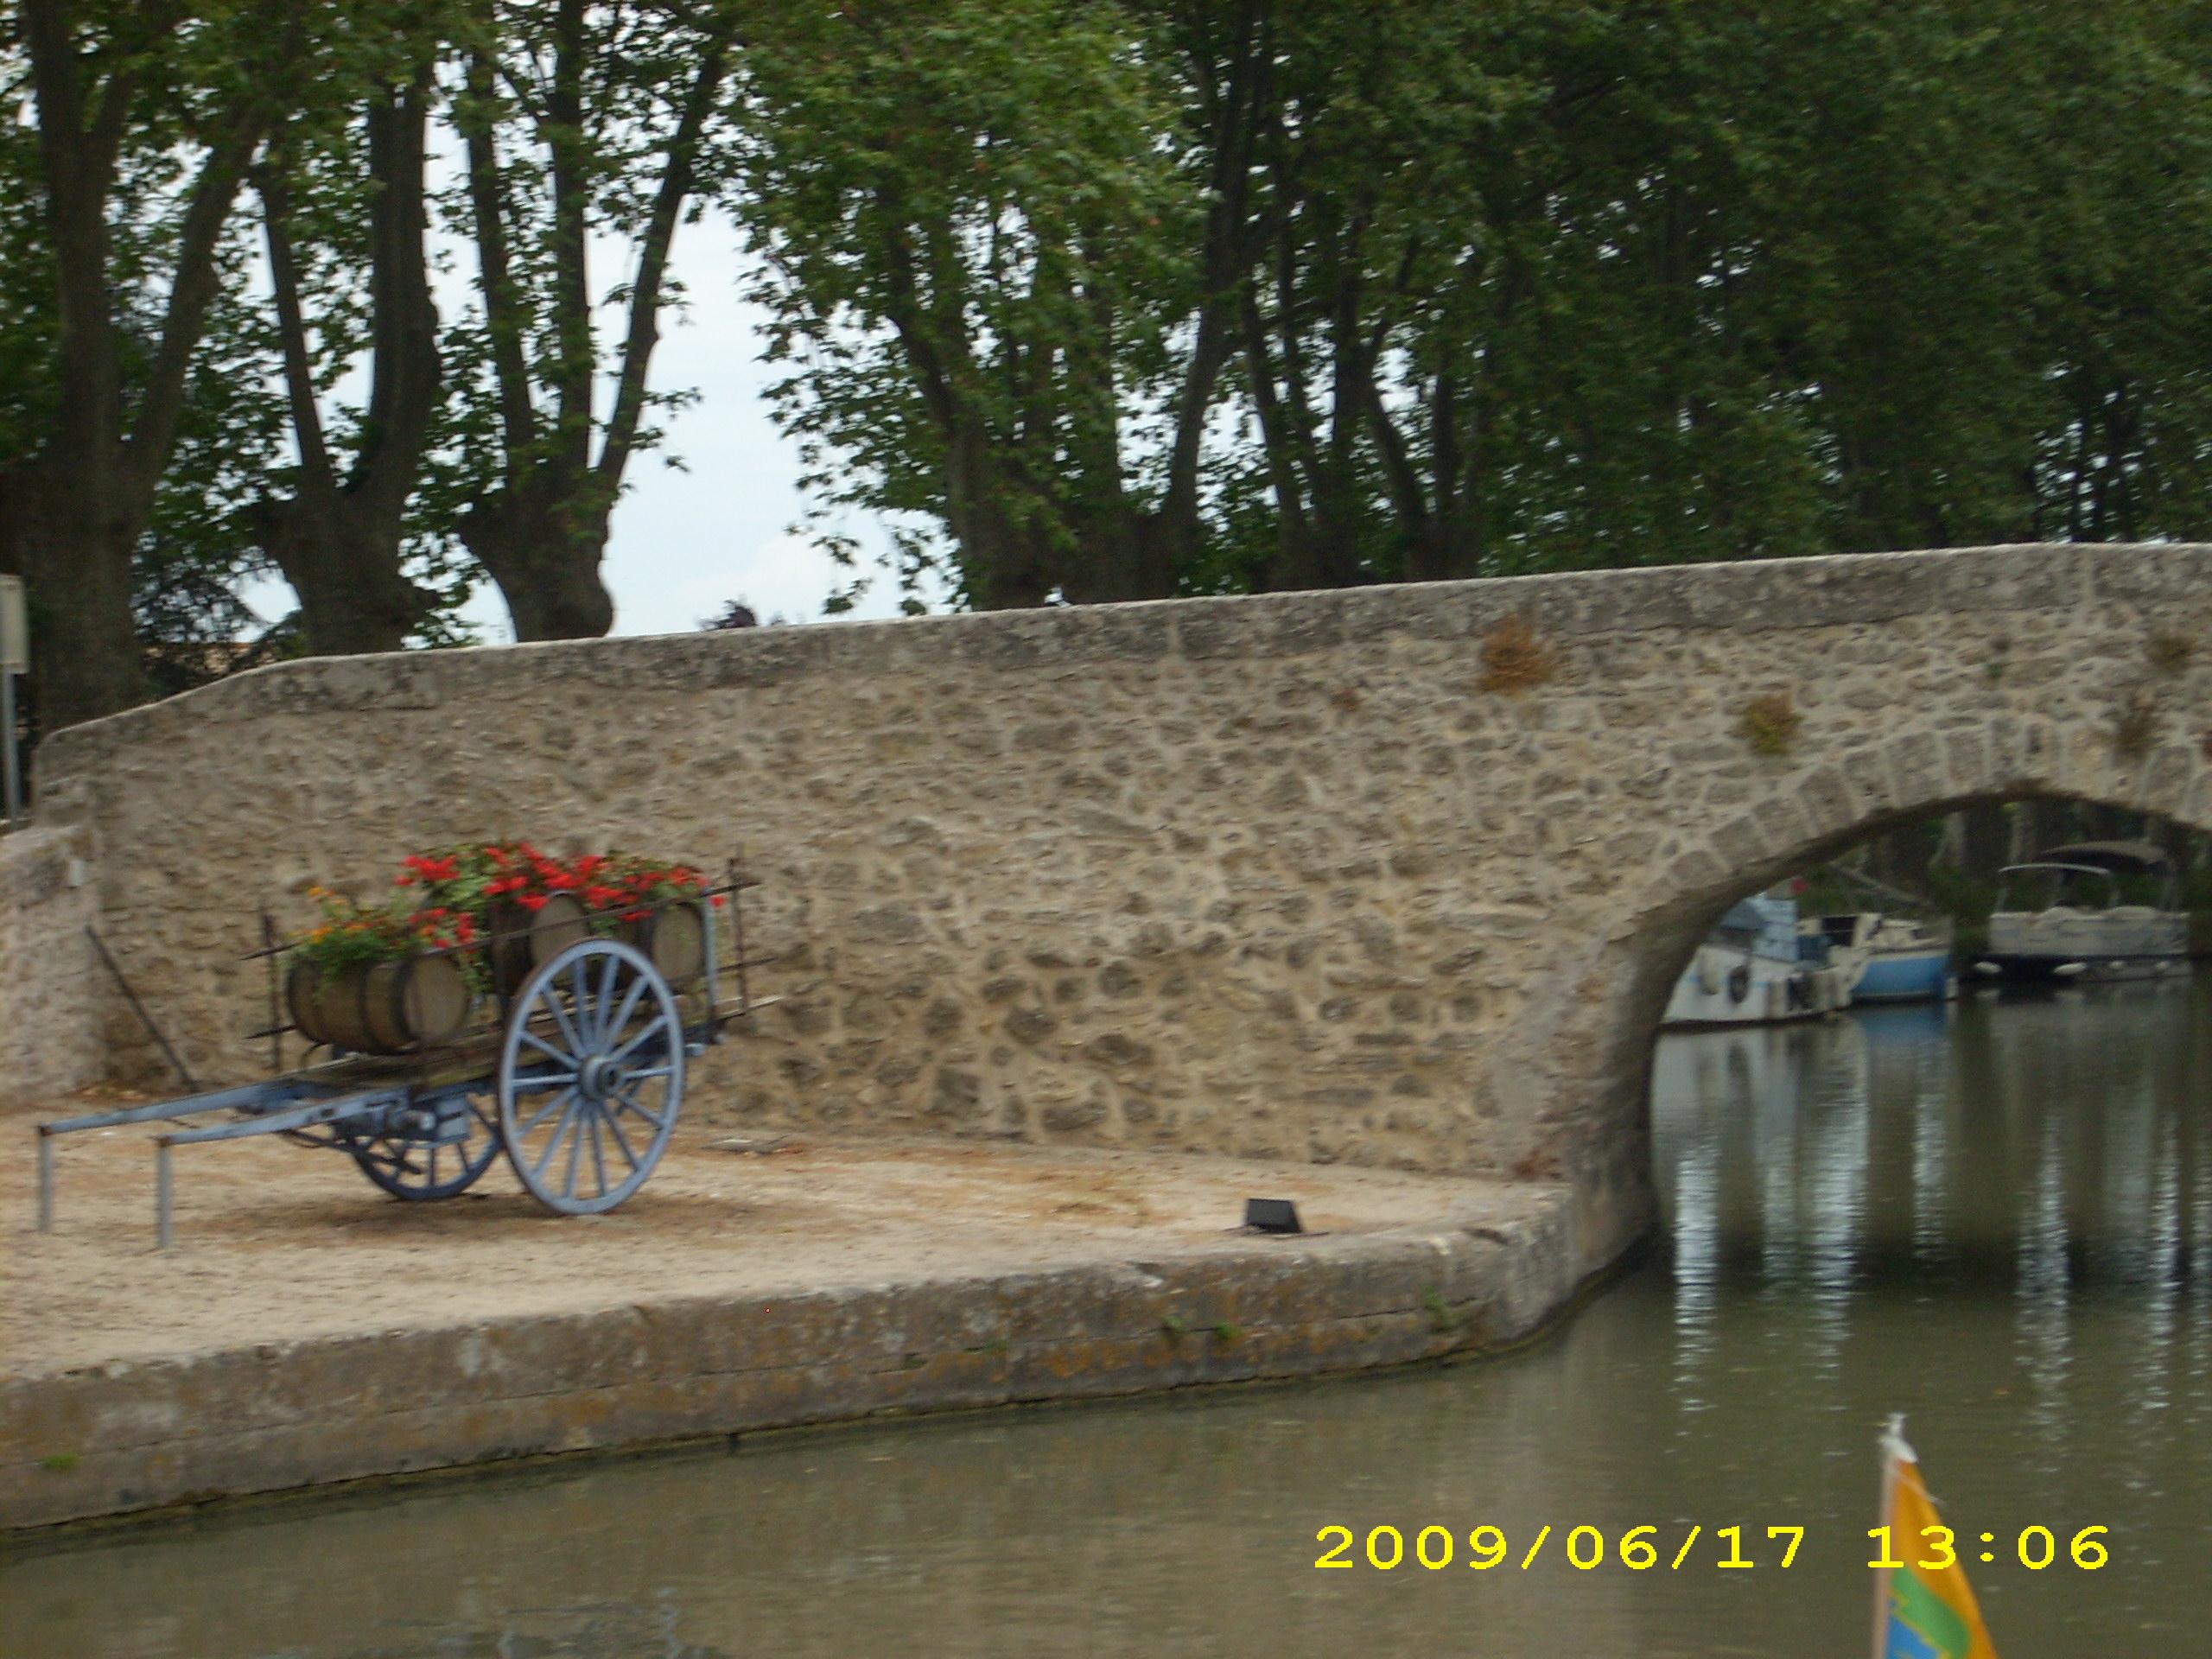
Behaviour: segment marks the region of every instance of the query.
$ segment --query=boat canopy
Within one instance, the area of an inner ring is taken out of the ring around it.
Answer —
[[[2050,849],[2038,855],[2033,862],[2046,865],[2070,865],[2101,869],[2116,874],[2170,875],[2173,862],[2164,849],[2148,842],[2116,841],[2075,843]]]

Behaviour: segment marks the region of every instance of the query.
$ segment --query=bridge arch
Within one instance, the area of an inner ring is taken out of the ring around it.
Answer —
[[[1578,1125],[1594,1138],[1580,1152],[1602,1194],[1618,1185],[1625,1205],[1644,1201],[1637,1187],[1649,1168],[1649,1074],[1663,1011],[1678,978],[1720,916],[1737,902],[1899,828],[1983,805],[2034,800],[2059,800],[2144,813],[2199,831],[2212,832],[2212,813],[2193,773],[2172,755],[2164,769],[2163,791],[2146,777],[2144,788],[2099,795],[2037,765],[2038,733],[2024,734],[2027,751],[2010,759],[1970,741],[1961,747],[1967,770],[1951,770],[1924,796],[1900,791],[1878,800],[1861,798],[1859,817],[1837,793],[1833,777],[1801,787],[1794,800],[1805,822],[1798,840],[1785,839],[1798,825],[1778,798],[1751,822],[1739,818],[1715,834],[1728,852],[1687,862],[1655,887],[1623,934],[1609,940],[1593,976],[1618,988],[1618,995],[1594,1003],[1590,1028],[1561,1035],[1569,1046],[1584,1041],[1602,1058],[1592,1080],[1592,1098],[1604,1103]],[[1900,765],[1918,766],[1926,758],[1923,745],[1896,738],[1871,745],[1856,769],[1862,780],[1897,779]]]
[[[297,923],[308,881],[375,881],[405,849],[480,835],[654,849],[707,861],[741,846],[765,887],[754,937],[782,1002],[707,1078],[725,1118],[752,1123],[990,1135],[1554,1179],[1572,1185],[1581,1264],[1602,1266],[1653,1218],[1643,1100],[1657,1012],[1694,939],[1733,898],[1896,823],[1978,801],[2067,795],[2212,827],[2204,732],[2212,717],[2212,547],[2022,546],[1700,566],[290,663],[55,735],[41,756],[42,812],[90,845],[101,930],[145,1001],[203,1077],[251,1072],[259,986],[235,959],[253,946],[260,906]],[[119,999],[105,1010],[105,1050],[123,1075],[152,1074],[159,1060]]]

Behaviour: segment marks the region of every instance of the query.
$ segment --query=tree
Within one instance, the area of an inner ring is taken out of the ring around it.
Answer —
[[[404,569],[410,509],[441,414],[442,368],[426,249],[428,130],[439,39],[421,17],[404,10],[383,16],[392,27],[357,105],[334,111],[299,111],[279,132],[253,177],[261,203],[284,392],[298,464],[285,470],[289,493],[267,493],[245,513],[246,531],[278,566],[300,598],[299,630],[305,649],[320,655],[398,650],[444,597],[410,581]],[[326,383],[365,348],[372,378],[366,407],[334,434],[321,408]],[[299,244],[303,219],[311,243]]]
[[[18,0],[11,18],[11,60],[22,67],[35,123],[35,162],[10,167],[16,178],[28,169],[41,197],[36,262],[53,287],[34,380],[35,410],[15,427],[25,446],[0,462],[0,564],[23,573],[40,597],[36,696],[48,729],[126,707],[144,687],[131,607],[134,559],[176,442],[191,366],[210,310],[226,278],[225,233],[239,188],[267,132],[303,91],[307,66],[333,47],[327,10],[306,3],[133,4],[114,0]]]
[[[1138,43],[1132,16],[1116,6],[1055,1],[911,3],[821,13],[756,41],[747,58],[742,214],[764,274],[753,294],[774,315],[769,356],[791,368],[775,396],[830,501],[935,519],[950,537],[951,585],[960,601],[983,607],[1172,594],[1198,540],[1202,448],[1217,382],[1231,349],[1226,238],[1240,219],[1243,172],[1233,161],[1249,118],[1239,91],[1213,85],[1192,118],[1220,136],[1211,150],[1172,142],[1177,109],[1166,91],[1166,41]],[[1217,28],[1193,25],[1186,46],[1242,71],[1255,52],[1252,4],[1224,9]]]
[[[1521,0],[1478,9],[1274,0],[1028,3],[810,12],[749,60],[746,212],[765,265],[785,426],[809,442],[826,499],[934,522],[948,544],[959,598],[982,606],[2012,539],[2187,533],[2205,517],[2210,381],[2194,369],[2212,262],[2175,251],[2211,244],[2203,7],[2127,0],[2091,14],[2020,0],[1743,11],[1635,0]]]
[[[663,309],[680,295],[667,271],[677,224],[696,212],[724,87],[737,48],[735,12],[712,5],[517,0],[484,5],[463,38],[464,81],[453,116],[465,143],[467,181],[452,205],[451,225],[474,241],[479,309],[457,334],[454,351],[464,400],[455,434],[462,461],[439,490],[453,502],[455,534],[499,586],[522,640],[599,635],[612,625],[613,603],[599,575],[612,511],[631,459],[659,439],[646,416],[672,399],[648,390]],[[603,423],[593,412],[602,364],[588,270],[593,240],[613,237],[632,243],[635,264],[615,296],[627,318],[609,363],[613,382]]]

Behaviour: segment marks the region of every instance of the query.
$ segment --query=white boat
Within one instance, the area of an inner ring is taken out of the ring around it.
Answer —
[[[1734,905],[1702,944],[1673,989],[1662,1024],[1673,1028],[1767,1023],[1817,1016],[1839,1010],[1848,1003],[1866,958],[1863,950],[1834,946],[1816,921],[1801,925],[1794,898],[1761,893]]]
[[[1952,973],[1953,928],[1948,918],[1929,920],[1874,912],[1831,914],[1821,918],[1822,929],[1834,947],[1864,953],[1865,964],[1853,989],[1853,1005],[1945,1000],[1956,995],[1956,982]]]
[[[2164,850],[2145,842],[2082,842],[2051,849],[2032,861],[2003,869],[1999,899],[1989,924],[1988,949],[1973,963],[1975,973],[1987,981],[2011,982],[2059,982],[2147,978],[2188,972],[2189,918],[2179,906],[2177,872]]]

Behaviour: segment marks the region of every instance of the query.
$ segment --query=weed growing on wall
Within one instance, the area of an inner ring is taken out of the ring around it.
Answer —
[[[1527,618],[1516,615],[1499,622],[1484,638],[1482,652],[1482,671],[1478,683],[1482,690],[1511,696],[1524,692],[1554,678],[1558,671],[1553,652],[1538,638]]]
[[[2171,630],[2157,630],[2149,634],[2145,646],[2146,655],[2153,669],[2162,675],[2178,676],[2188,669],[2196,653],[2196,642],[2189,634]]]
[[[2157,696],[2147,688],[2137,688],[2124,698],[2114,717],[2113,738],[2114,750],[2121,758],[2133,760],[2145,756],[2154,745],[2160,712]]]
[[[1803,723],[1789,691],[1780,691],[1756,696],[1745,702],[1739,717],[1738,730],[1745,741],[1758,754],[1778,757],[1789,753]]]

